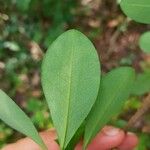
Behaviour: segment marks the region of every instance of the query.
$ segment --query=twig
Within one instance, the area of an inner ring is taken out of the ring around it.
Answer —
[[[125,128],[123,129],[127,130],[132,127],[133,127],[136,122],[150,109],[150,93],[144,98],[143,103],[140,109],[138,110],[137,111],[131,118],[128,122]]]

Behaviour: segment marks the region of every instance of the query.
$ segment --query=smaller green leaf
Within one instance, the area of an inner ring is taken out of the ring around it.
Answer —
[[[125,101],[128,97],[129,96],[134,79],[135,74],[133,69],[129,67],[121,67],[119,68],[114,70],[102,77],[101,83],[98,96],[96,102],[91,111],[87,119],[86,128],[85,126],[84,144],[84,148],[86,148],[86,147],[91,140],[105,124],[109,122],[112,117],[118,114],[123,106]]]
[[[135,95],[139,96],[144,94],[150,92],[150,72],[146,72],[138,74],[132,88],[132,94]]]
[[[140,38],[139,42],[140,48],[144,51],[142,52],[149,53],[150,53],[150,31],[146,32],[143,34],[142,35]]]
[[[31,121],[23,111],[17,106],[13,100],[9,97],[1,90],[0,91],[0,119],[6,123],[8,125],[18,131],[29,137],[34,140],[37,144],[39,144],[43,150],[45,150],[47,149],[41,138],[38,133],[36,129]]]
[[[121,0],[120,4],[121,8],[126,15],[134,20],[138,22],[143,23],[149,24],[150,22],[150,15],[149,17],[150,11],[150,0]]]

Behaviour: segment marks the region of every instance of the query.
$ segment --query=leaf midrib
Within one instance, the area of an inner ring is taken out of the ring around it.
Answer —
[[[73,48],[72,46],[71,51],[70,65],[69,69],[70,67],[69,74],[69,80],[70,78],[69,83],[69,88],[68,92],[69,90],[68,94],[68,98],[67,99],[69,100],[68,105],[67,113],[67,117],[65,129],[65,134],[63,144],[62,146],[62,150],[63,150],[63,149],[65,145],[65,143],[67,132],[69,119],[69,115],[71,102],[71,94],[72,80],[72,74],[73,60]]]

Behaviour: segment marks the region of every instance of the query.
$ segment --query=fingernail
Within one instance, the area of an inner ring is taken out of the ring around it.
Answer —
[[[120,131],[120,129],[109,126],[107,128],[106,126],[103,130],[104,134],[106,134],[108,136],[116,136]]]

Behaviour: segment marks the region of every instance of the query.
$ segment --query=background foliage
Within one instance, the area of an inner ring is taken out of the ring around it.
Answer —
[[[93,42],[97,49],[101,59],[103,73],[108,71],[112,68],[119,66],[128,65],[132,66],[136,69],[137,75],[137,81],[133,89],[133,96],[128,100],[124,109],[120,117],[118,118],[114,118],[110,123],[120,127],[124,126],[129,119],[141,105],[143,97],[150,91],[150,55],[141,51],[138,45],[139,38],[141,34],[150,29],[149,25],[143,25],[136,23],[130,19],[125,17],[121,11],[117,2],[108,0],[103,1],[101,0],[45,0],[41,1],[37,0],[6,0],[4,1],[0,1],[0,88],[7,92],[23,110],[25,110],[32,119],[39,131],[52,127],[50,116],[43,94],[40,81],[40,76],[41,62],[43,54],[54,39],[64,31],[68,29],[74,28],[78,29],[89,37]],[[134,130],[140,136],[140,143],[137,149],[142,150],[150,149],[149,139],[150,141],[150,115],[148,114],[136,122],[132,130]],[[7,143],[15,141],[23,136],[0,122],[0,148]]]

